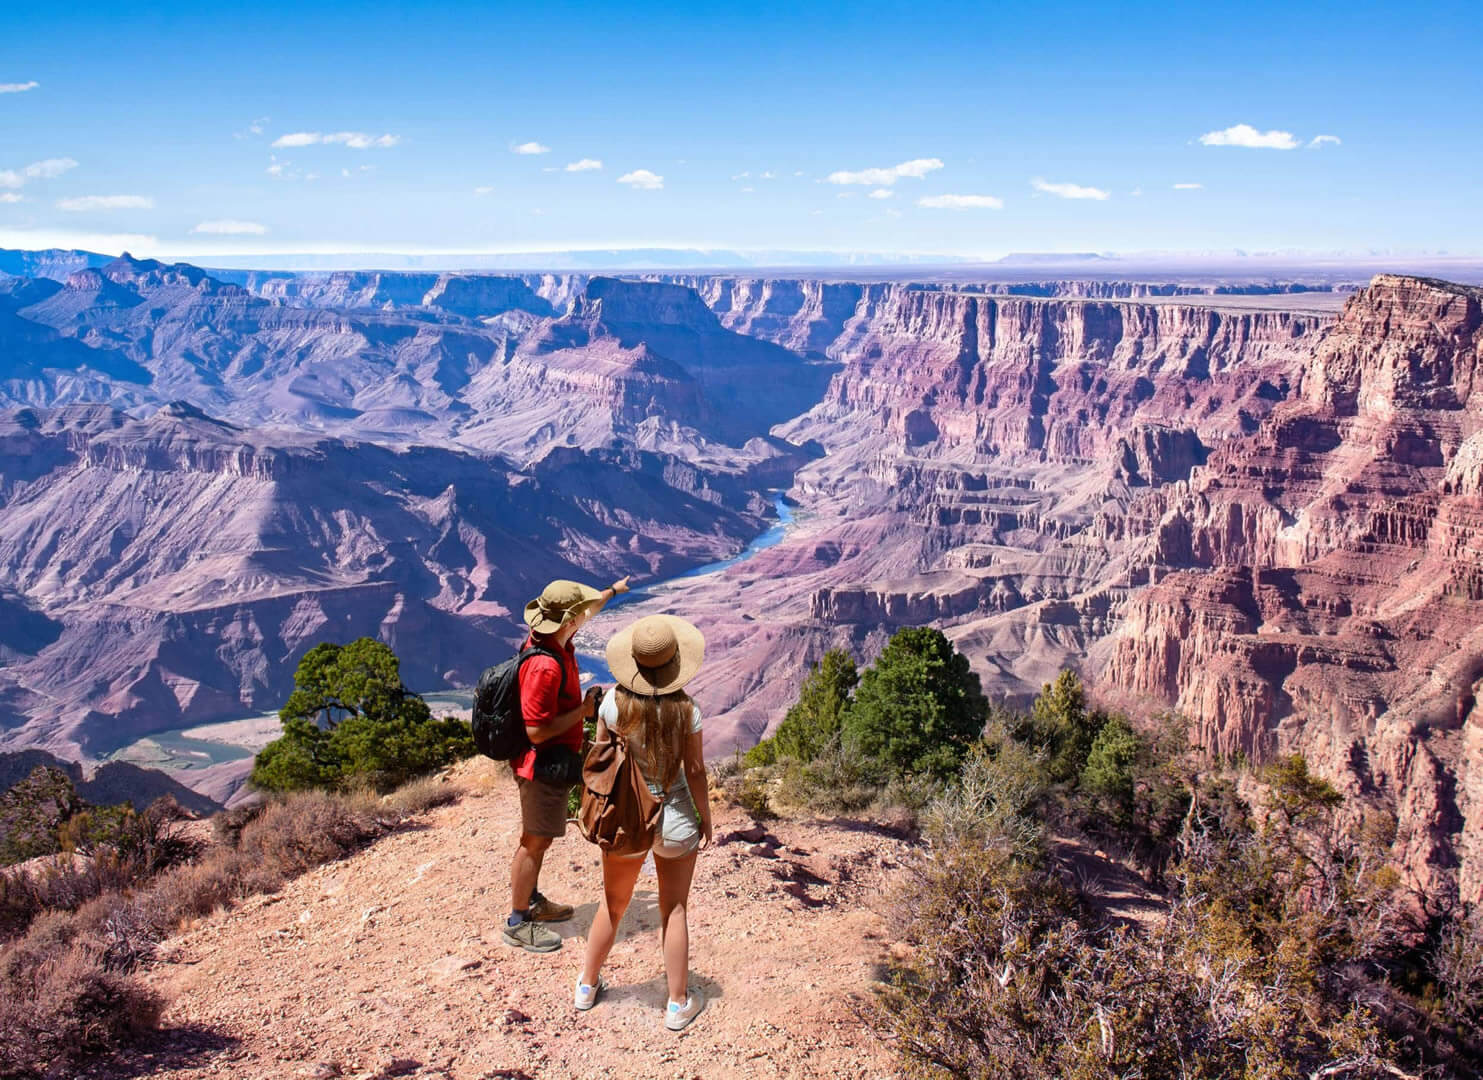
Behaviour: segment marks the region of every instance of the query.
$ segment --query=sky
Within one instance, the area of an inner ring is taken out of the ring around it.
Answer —
[[[775,4],[347,3],[220,5],[82,1],[0,6],[0,247],[70,247],[189,257],[233,253],[490,253],[650,247],[996,257],[1012,252],[1483,253],[1483,20],[1465,3],[1054,3]]]

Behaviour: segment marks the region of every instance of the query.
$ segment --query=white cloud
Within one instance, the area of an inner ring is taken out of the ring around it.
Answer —
[[[1289,150],[1298,147],[1298,140],[1289,132],[1274,129],[1262,133],[1252,126],[1242,123],[1222,130],[1207,132],[1199,137],[1200,144],[1211,146],[1227,146]]]
[[[0,83],[0,94],[19,93],[26,92],[37,88],[40,84],[34,80],[21,83]]]
[[[71,212],[84,212],[98,210],[129,209],[150,209],[154,207],[154,200],[148,196],[130,195],[93,195],[61,199],[56,204],[58,209]]]
[[[14,192],[0,192],[0,203],[12,204],[21,202],[25,199],[21,194]]]
[[[924,158],[903,162],[888,168],[870,168],[858,171],[835,171],[827,177],[828,182],[836,184],[852,184],[872,186],[890,186],[903,177],[922,178],[931,172],[943,168],[945,164],[938,158]]]
[[[324,144],[329,145],[334,144],[343,145],[353,149],[388,148],[395,146],[401,141],[399,136],[387,134],[377,136],[359,132],[338,132],[332,133],[310,132],[295,132],[282,135],[273,141],[272,146],[279,148],[296,147]]]
[[[1178,190],[1198,190],[1203,188],[1203,184],[1196,182],[1181,182],[1173,184],[1173,189]]]
[[[731,180],[735,181],[750,178],[750,171],[744,171],[731,176]]]
[[[158,239],[152,235],[140,234],[103,234],[62,229],[0,229],[0,248],[35,250],[51,248],[79,249],[114,255],[129,251],[135,254],[156,253],[160,251]]]
[[[31,179],[50,179],[59,176],[77,166],[78,162],[70,158],[54,158],[32,163],[19,170],[0,170],[0,188],[18,189]]]
[[[886,188],[878,188],[868,193],[868,197],[872,199],[888,199],[894,197],[894,192]]]
[[[1110,193],[1106,190],[1069,183],[1052,183],[1036,177],[1032,182],[1033,187],[1039,191],[1057,196],[1064,199],[1091,200],[1103,201],[1110,197]]]
[[[264,116],[253,120],[244,131],[235,132],[233,135],[234,139],[242,140],[262,135],[265,130],[265,126],[269,121],[269,117]]]
[[[491,193],[496,189],[491,185],[484,185],[474,188],[474,194],[481,196],[487,195]]]
[[[746,186],[740,189],[742,193],[751,193],[755,191],[755,188],[751,186]]]
[[[1143,191],[1141,187],[1136,187],[1131,191],[1129,192],[1130,196],[1136,197],[1140,197],[1143,195]]]
[[[578,161],[570,163],[566,165],[564,171],[573,173],[578,172],[601,170],[604,167],[602,161],[597,159],[584,158]]]
[[[924,197],[917,200],[917,205],[926,208],[951,209],[1003,209],[1003,200],[997,197],[988,195],[974,195],[946,194],[935,196]]]
[[[285,175],[285,170],[287,167],[287,163],[273,163],[267,167],[266,172],[270,175],[277,177],[281,177]]]
[[[268,231],[265,226],[257,223],[232,219],[220,219],[201,222],[189,231],[194,234],[238,236],[245,235],[264,235]]]
[[[535,141],[529,141],[512,147],[512,152],[521,155],[537,155],[549,153],[551,148]]]
[[[893,208],[886,208],[885,213],[890,217],[895,218],[899,218],[902,216],[902,212]]]
[[[759,174],[759,179],[766,180],[770,180],[775,179],[775,174],[770,171],[765,171]]]
[[[1319,148],[1325,145],[1341,145],[1341,139],[1336,136],[1325,134],[1316,135],[1308,144],[1308,148]]]
[[[636,189],[655,190],[663,188],[664,178],[646,169],[638,169],[625,174],[619,177],[617,182],[628,185]]]
[[[22,170],[23,176],[28,179],[48,179],[57,177],[78,166],[77,161],[69,157],[48,159],[30,164]]]

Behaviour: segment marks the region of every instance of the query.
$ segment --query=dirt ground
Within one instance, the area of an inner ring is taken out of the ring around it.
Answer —
[[[646,867],[604,975],[612,989],[588,1014],[574,1011],[571,994],[602,880],[596,851],[573,830],[549,852],[540,884],[548,896],[578,906],[574,920],[553,926],[567,939],[561,951],[540,957],[504,946],[499,932],[508,906],[508,863],[517,836],[518,810],[513,785],[492,762],[463,767],[454,778],[467,794],[345,860],[316,869],[271,894],[206,918],[165,943],[144,977],[169,999],[162,1035],[142,1051],[92,1073],[97,1076],[277,1078],[418,1076],[452,1078],[889,1076],[895,1060],[859,1013],[885,958],[886,936],[878,900],[906,852],[905,841],[869,825],[847,822],[769,822],[764,833],[738,810],[717,808],[717,844],[700,855],[691,901],[692,979],[710,1004],[688,1031],[675,1035],[662,1027],[665,993],[652,867]]]

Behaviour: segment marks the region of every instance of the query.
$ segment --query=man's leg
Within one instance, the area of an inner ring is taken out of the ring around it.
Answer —
[[[539,924],[549,913],[543,910],[547,905],[533,903],[537,882],[546,851],[554,838],[561,835],[565,828],[565,791],[553,792],[549,786],[536,781],[519,780],[522,834],[511,865],[511,910],[502,935],[507,944],[533,952],[551,952],[561,947],[561,937]]]
[[[511,875],[511,913],[525,913],[529,908],[531,897],[536,888],[545,853],[551,844],[552,838],[522,833],[512,864]]]

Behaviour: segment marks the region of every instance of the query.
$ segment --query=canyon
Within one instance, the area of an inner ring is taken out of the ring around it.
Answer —
[[[1063,667],[1079,669],[1100,700],[1142,717],[1173,708],[1210,751],[1258,760],[1296,749],[1360,801],[1392,809],[1400,824],[1395,849],[1410,881],[1436,903],[1483,896],[1483,725],[1473,707],[1483,669],[1483,441],[1476,393],[1483,289],[1385,273],[1355,290],[1325,282],[1217,283],[1043,279],[925,282],[710,275],[217,272],[127,258],[0,282],[0,744],[97,761],[141,735],[273,708],[285,695],[297,657],[323,637],[381,636],[399,650],[410,686],[464,686],[519,636],[517,609],[549,577],[662,581],[583,632],[588,651],[635,613],[679,610],[706,628],[709,660],[695,683],[713,755],[754,742],[782,715],[809,663],[836,645],[867,661],[896,627],[938,624],[970,659],[992,698],[1022,704]],[[797,517],[781,542],[712,574],[678,575],[735,553],[764,528],[778,490]]]

